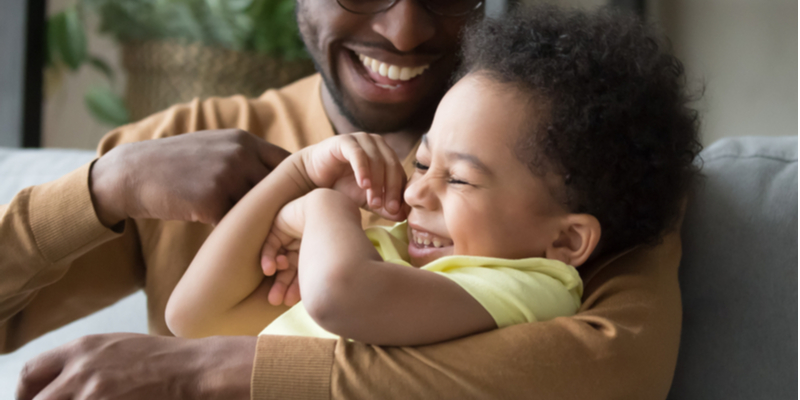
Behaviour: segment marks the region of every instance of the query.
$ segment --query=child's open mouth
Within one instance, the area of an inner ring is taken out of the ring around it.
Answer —
[[[413,228],[409,228],[410,232],[410,242],[420,248],[440,248],[450,246],[453,244],[452,240],[435,235],[429,232],[418,230]]]
[[[408,251],[410,257],[413,265],[418,266],[422,266],[437,259],[445,256],[452,255],[453,251],[453,242],[451,239],[436,235],[418,228],[409,226],[408,231],[409,244]]]

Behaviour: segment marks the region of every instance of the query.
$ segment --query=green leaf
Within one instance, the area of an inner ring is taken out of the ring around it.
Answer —
[[[88,61],[90,65],[100,72],[104,74],[109,81],[113,82],[115,78],[114,72],[110,66],[103,60],[93,55],[88,56]]]
[[[66,42],[59,40],[59,37],[65,37],[65,17],[63,11],[54,15],[48,20],[47,29],[47,51],[49,54],[48,61],[48,65],[51,65],[62,59],[61,52],[62,54],[61,46]]]
[[[86,37],[83,28],[79,13],[77,7],[72,6],[57,14],[52,17],[48,26],[48,40],[52,45],[52,56],[61,60],[72,70],[77,70],[86,59],[87,53]]]
[[[112,92],[110,88],[102,86],[94,86],[89,89],[84,98],[86,106],[94,118],[104,123],[115,127],[125,124],[129,122],[129,114],[121,97]]]

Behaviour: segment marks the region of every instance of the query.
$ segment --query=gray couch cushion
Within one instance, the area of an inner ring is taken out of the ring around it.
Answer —
[[[7,204],[18,191],[26,187],[54,180],[71,171],[91,161],[95,156],[95,152],[83,150],[51,149],[28,149],[24,150],[18,149],[0,148],[0,204]]]
[[[705,178],[689,205],[682,232],[684,254],[679,274],[682,291],[684,317],[678,366],[669,399],[692,399],[797,399],[797,314],[798,245],[797,172],[797,137],[764,138],[747,137],[721,140],[701,153]]]

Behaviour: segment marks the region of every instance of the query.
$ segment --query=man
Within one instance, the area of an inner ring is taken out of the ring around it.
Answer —
[[[405,160],[426,128],[455,66],[459,33],[468,19],[482,12],[480,1],[392,0],[301,0],[297,7],[302,36],[321,74],[251,101],[241,98],[219,99],[180,106],[109,134],[100,145],[101,158],[60,180],[21,192],[2,211],[0,222],[1,252],[0,312],[2,349],[10,351],[36,336],[111,303],[144,285],[148,298],[151,332],[168,336],[163,315],[167,297],[215,222],[286,154],[253,135],[223,128],[246,130],[292,151],[330,136],[361,130],[383,133],[393,150]],[[423,348],[384,348],[351,342],[297,337],[219,337],[197,340],[123,334],[88,337],[32,359],[23,372],[18,393],[19,399],[90,398],[249,398],[263,399],[394,398],[665,398],[677,356],[680,321],[677,268],[681,247],[676,233],[671,235],[659,247],[636,249],[584,266],[585,300],[578,315],[542,323],[521,325]],[[286,308],[275,307],[276,317]]]

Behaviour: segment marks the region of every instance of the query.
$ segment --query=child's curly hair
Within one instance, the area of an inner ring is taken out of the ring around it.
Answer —
[[[560,195],[571,212],[591,214],[599,220],[604,234],[597,252],[615,252],[635,245],[657,243],[664,232],[674,227],[681,214],[681,207],[699,167],[692,163],[702,147],[697,139],[699,122],[698,113],[687,105],[692,99],[685,90],[686,80],[681,62],[666,51],[656,36],[637,19],[607,10],[588,13],[548,6],[516,10],[501,19],[486,19],[466,30],[460,78],[470,72],[480,73],[494,81],[514,86],[534,104],[543,100],[550,116],[521,137],[515,147],[516,155],[536,174],[553,171],[563,177],[566,189]]]

